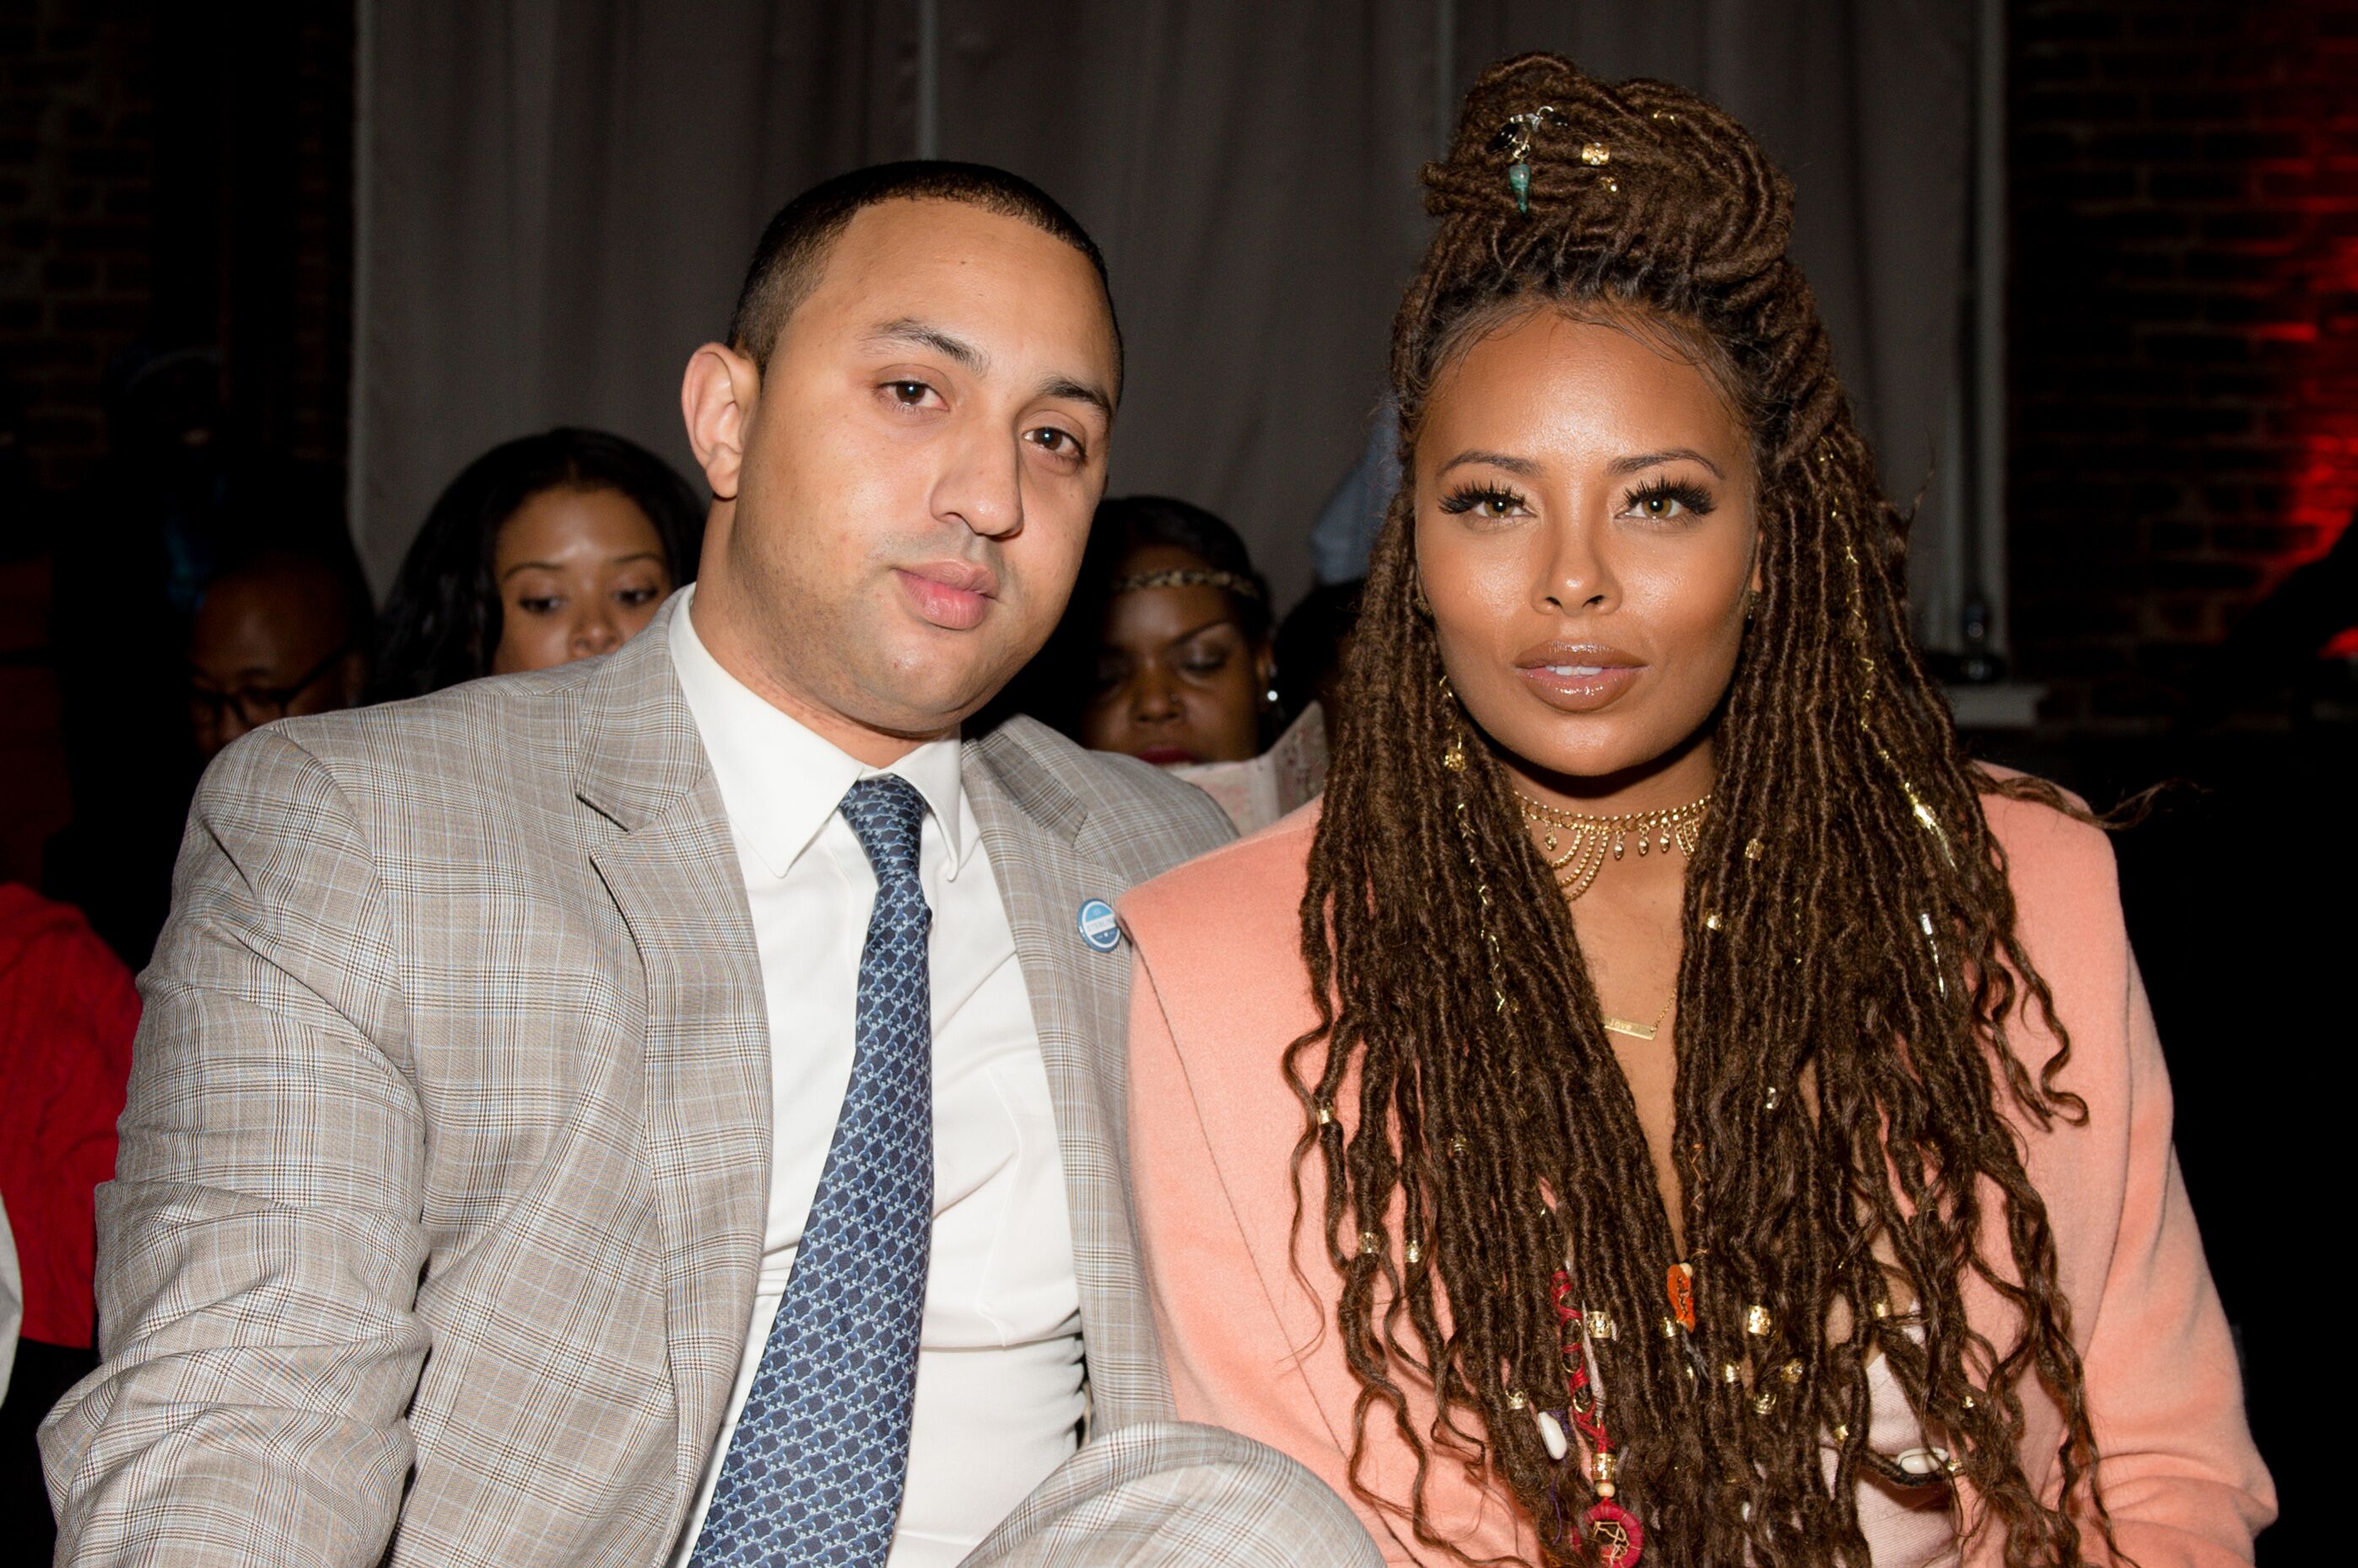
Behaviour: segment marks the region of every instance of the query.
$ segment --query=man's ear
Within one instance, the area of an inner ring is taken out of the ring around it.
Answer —
[[[725,344],[708,341],[692,354],[683,379],[682,407],[691,448],[715,498],[724,502],[735,499],[743,460],[745,443],[760,393],[760,373],[749,358]]]

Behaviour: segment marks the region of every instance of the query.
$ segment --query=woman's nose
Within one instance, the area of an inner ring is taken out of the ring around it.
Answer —
[[[1165,722],[1181,716],[1182,708],[1175,684],[1167,673],[1158,668],[1150,668],[1141,674],[1133,687],[1131,709],[1134,721],[1141,722]]]
[[[571,654],[576,658],[591,656],[611,651],[624,640],[611,616],[601,611],[585,617],[574,626],[571,641]]]

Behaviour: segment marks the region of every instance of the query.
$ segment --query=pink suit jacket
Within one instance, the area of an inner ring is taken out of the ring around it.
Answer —
[[[1314,804],[1254,837],[1193,861],[1132,892],[1120,911],[1135,951],[1129,1091],[1130,1156],[1151,1297],[1182,1419],[1223,1424],[1292,1454],[1353,1504],[1392,1563],[1445,1563],[1398,1514],[1374,1507],[1354,1488],[1348,1466],[1357,1386],[1333,1319],[1337,1281],[1319,1242],[1325,1184],[1315,1158],[1302,1166],[1303,1230],[1293,1239],[1292,1161],[1303,1117],[1280,1067],[1283,1046],[1316,1022],[1299,942],[1299,911],[1318,813]],[[2275,1516],[2274,1488],[2247,1433],[2235,1355],[2171,1148],[2171,1095],[2155,1029],[2124,929],[2110,849],[2101,833],[2039,806],[1993,799],[1985,803],[2010,864],[2023,936],[2073,1041],[2061,1083],[2089,1103],[2084,1126],[2020,1127],[2031,1177],[2047,1202],[2101,1452],[2100,1476],[2123,1550],[2146,1568],[2201,1568],[2251,1562],[2253,1535]],[[1428,1513],[1469,1556],[1537,1558],[1533,1535],[1505,1492],[1438,1456],[1427,1481]],[[1878,1563],[1956,1562],[1948,1519],[1887,1511],[1868,1529]],[[1358,1476],[1381,1499],[1404,1504],[1413,1472],[1409,1454],[1378,1409]],[[2023,1455],[2051,1494],[2061,1414],[2040,1389],[2027,1386]],[[1968,1313],[1985,1335],[2011,1344],[2017,1320],[1995,1294],[1969,1281]],[[2042,1063],[2054,1044],[2044,1030],[2018,1019],[2012,1027],[2026,1061]],[[1996,1530],[1969,1535],[1963,1560],[1978,1568],[2004,1560]]]

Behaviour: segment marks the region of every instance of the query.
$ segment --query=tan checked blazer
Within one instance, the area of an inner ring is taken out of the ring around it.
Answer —
[[[607,660],[464,686],[413,703],[273,725],[226,751],[201,784],[177,872],[174,914],[142,985],[146,999],[115,1182],[98,1193],[103,1365],[59,1404],[42,1437],[65,1563],[658,1564],[675,1543],[746,1344],[770,1178],[770,1050],[755,940],[722,804],[668,656],[672,605],[657,623]],[[1260,1476],[1275,1457],[1205,1429],[1166,1427],[1172,1395],[1139,1275],[1122,1159],[1128,952],[1096,953],[1079,937],[1076,912],[1229,837],[1208,799],[1139,763],[1087,753],[1026,719],[966,747],[966,785],[1008,908],[1052,1088],[1066,1173],[1094,1434],[1136,1428],[1027,1507],[1059,1552],[993,1538],[999,1562],[1091,1561],[1085,1525],[1169,1454],[1183,1478],[1235,1463]],[[1324,1488],[1248,1509],[1287,1533],[1357,1533]],[[1172,1485],[1162,1476],[1140,1528],[1172,1538]]]

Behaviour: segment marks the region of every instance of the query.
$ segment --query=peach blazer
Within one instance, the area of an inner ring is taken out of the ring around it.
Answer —
[[[1293,1200],[1288,1174],[1303,1117],[1280,1069],[1282,1046],[1315,1022],[1297,928],[1317,809],[1314,804],[1258,835],[1184,865],[1133,891],[1120,911],[1135,950],[1129,1094],[1130,1153],[1148,1284],[1182,1419],[1228,1426],[1293,1455],[1356,1507],[1391,1563],[1444,1563],[1445,1555],[1418,1543],[1405,1519],[1368,1505],[1347,1474],[1357,1388],[1332,1316],[1337,1281],[1317,1239],[1325,1186],[1314,1158],[1302,1169],[1305,1227],[1289,1251]],[[2235,1355],[2171,1149],[2171,1094],[2149,1010],[2125,934],[2110,849],[2101,833],[2039,806],[1993,799],[1985,804],[2011,865],[2024,939],[2074,1038],[2063,1084],[2089,1102],[2084,1127],[2022,1128],[2030,1174],[2048,1203],[2102,1455],[2101,1476],[2123,1549],[2147,1568],[2249,1563],[2254,1534],[2275,1516],[2274,1488],[2247,1433]],[[1504,1491],[1444,1461],[1430,1471],[1427,1511],[1469,1556],[1536,1558],[1534,1537]],[[1930,1509],[1860,1505],[1878,1565],[1959,1562],[1944,1492]],[[1413,1471],[1381,1413],[1371,1418],[1362,1478],[1380,1498],[1404,1504]],[[2050,1487],[2061,1415],[2036,1386],[2027,1388],[2026,1459]],[[2010,1343],[2015,1319],[1993,1293],[1969,1290],[1968,1312],[1995,1339]],[[2003,1545],[1985,1530],[1967,1539],[1963,1562],[2000,1563]],[[2019,1048],[2042,1061],[2051,1039],[2028,1028]]]

